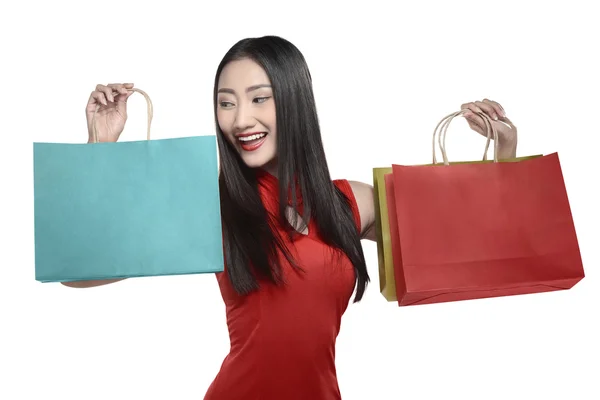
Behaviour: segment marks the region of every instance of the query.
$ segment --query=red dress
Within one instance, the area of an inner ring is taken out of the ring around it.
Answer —
[[[295,270],[280,254],[287,284],[283,286],[261,283],[261,289],[245,297],[237,295],[230,283],[226,272],[216,274],[225,306],[231,346],[218,374],[205,395],[206,400],[341,400],[335,365],[335,345],[340,326],[341,318],[348,305],[354,290],[354,269],[348,257],[338,257],[321,241],[313,223],[308,223],[308,234],[288,243],[288,247],[304,272]],[[261,197],[268,211],[277,215],[278,209],[278,185],[276,177],[261,172],[258,176]],[[350,199],[357,228],[360,231],[360,218],[356,201],[348,181],[337,179],[334,183]]]

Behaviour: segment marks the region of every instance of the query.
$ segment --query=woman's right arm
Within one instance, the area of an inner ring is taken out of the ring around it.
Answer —
[[[98,142],[116,142],[124,129],[127,118],[127,100],[134,92],[127,89],[132,89],[135,85],[128,83],[122,84],[97,85],[95,89],[90,96],[86,108],[86,115],[88,135],[88,143],[94,143],[94,132],[92,124],[96,112],[95,121]],[[86,288],[100,286],[124,280],[125,278],[118,279],[94,280],[66,282],[62,282],[63,285],[74,288]]]
[[[88,288],[93,287],[100,286],[124,280],[125,278],[121,278],[117,279],[97,280],[80,281],[64,282],[60,282],[65,286],[73,288]]]

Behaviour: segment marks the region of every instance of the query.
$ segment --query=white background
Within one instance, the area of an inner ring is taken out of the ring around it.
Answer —
[[[373,281],[363,302],[348,308],[336,348],[339,382],[344,399],[600,399],[599,337],[598,202],[592,191],[598,189],[598,72],[597,43],[600,33],[592,1],[544,2],[421,1],[332,5],[328,2],[197,2],[37,1],[6,2],[0,14],[1,59],[0,132],[1,215],[0,224],[0,399],[201,399],[229,349],[224,310],[214,275],[135,279],[99,288],[79,290],[34,281],[32,147],[34,141],[82,143],[86,140],[84,106],[96,83],[133,82],[151,95],[155,106],[154,138],[215,134],[211,100],[214,71],[227,49],[241,38],[275,33],[290,40],[302,50],[311,68],[325,144],[333,177],[372,182],[372,167],[430,162],[430,136],[437,122],[465,102],[489,98],[499,101],[520,130],[519,155],[559,152],[587,276],[570,291],[404,308],[386,302],[379,292],[376,243],[363,244]],[[485,142],[460,119],[449,129],[449,157],[454,160],[479,159]],[[130,99],[130,118],[122,140],[145,139],[145,102],[138,93]]]

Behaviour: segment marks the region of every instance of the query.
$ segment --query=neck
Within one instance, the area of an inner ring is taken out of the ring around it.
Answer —
[[[277,162],[276,160],[272,160],[272,161],[266,164],[262,167],[259,168],[270,174],[276,177],[278,176],[278,167]]]

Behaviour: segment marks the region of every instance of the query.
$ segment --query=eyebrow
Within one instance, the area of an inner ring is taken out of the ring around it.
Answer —
[[[257,84],[259,85],[254,85],[247,88],[246,91],[248,93],[252,91],[257,90],[261,88],[271,88],[271,84]],[[226,93],[235,94],[235,90],[228,88],[222,88],[218,90],[218,93]]]

